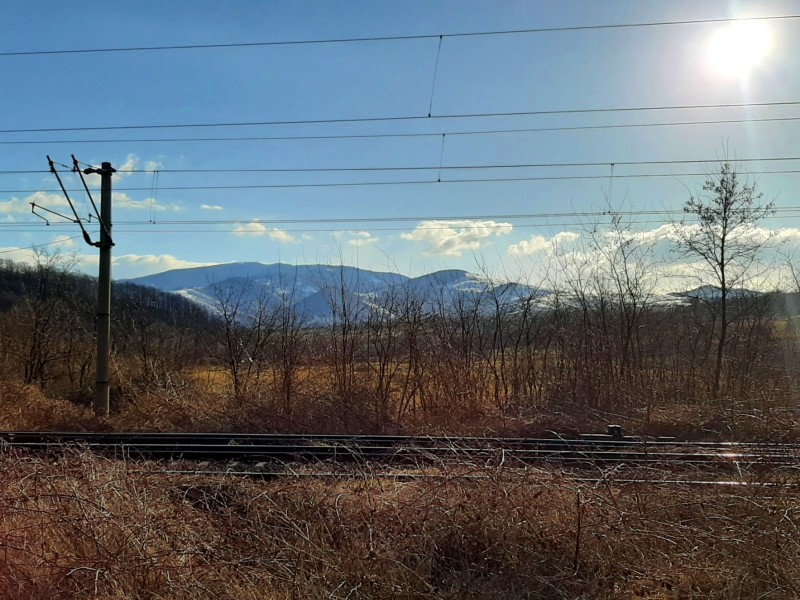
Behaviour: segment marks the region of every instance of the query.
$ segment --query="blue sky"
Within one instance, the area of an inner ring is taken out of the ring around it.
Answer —
[[[624,165],[636,161],[706,161],[727,154],[739,158],[799,157],[800,121],[786,121],[564,130],[569,127],[800,117],[800,106],[657,111],[463,117],[473,114],[800,101],[800,18],[759,22],[770,47],[750,70],[730,73],[712,63],[710,44],[730,23],[472,36],[448,34],[659,21],[732,18],[800,13],[797,2],[746,1],[470,2],[462,1],[236,2],[135,2],[80,9],[62,2],[5,3],[0,53],[57,50],[403,36],[432,36],[409,40],[112,53],[0,56],[0,171],[13,171],[0,175],[0,258],[26,260],[34,246],[76,253],[79,268],[94,274],[97,251],[82,244],[74,224],[45,223],[30,213],[30,201],[68,212],[44,157],[68,164],[72,153],[85,163],[111,162],[116,168],[139,170],[114,176],[114,277],[132,277],[184,266],[235,261],[348,264],[417,275],[445,267],[515,276],[533,271],[553,246],[608,218],[571,214],[615,208],[633,212],[678,209],[702,183],[705,164]],[[797,191],[800,174],[763,174],[758,188],[783,211],[765,224],[796,245],[800,213],[784,210],[800,204]],[[15,132],[11,130],[322,120],[341,122],[225,127]],[[741,163],[750,172],[798,170],[798,160]],[[638,230],[664,232],[664,215],[632,216]],[[170,172],[180,170],[287,169],[283,172]],[[599,163],[590,167],[506,167],[555,163]],[[298,137],[430,134],[417,136],[298,139]],[[561,130],[482,134],[478,131],[561,128]],[[85,196],[73,194],[81,214],[89,214]],[[528,180],[448,183],[452,179],[504,179]],[[382,185],[320,186],[315,184],[390,182]],[[196,141],[211,138],[294,138],[290,139]],[[305,172],[296,169],[373,169],[369,170]],[[74,189],[74,175],[66,174],[65,182]],[[388,121],[351,120],[415,117]],[[590,179],[547,179],[567,175]]]

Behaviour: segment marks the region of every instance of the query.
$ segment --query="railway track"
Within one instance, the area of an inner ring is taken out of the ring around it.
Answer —
[[[334,461],[339,462],[367,461],[389,464],[414,464],[433,460],[476,461],[527,464],[542,462],[555,462],[576,465],[641,464],[732,466],[762,467],[800,466],[800,445],[720,442],[684,442],[672,440],[660,440],[577,438],[509,438],[417,436],[369,436],[281,434],[35,432],[0,431],[0,443],[4,448],[41,452],[61,452],[68,448],[80,447],[100,454],[140,459],[227,462],[233,461],[246,464]]]

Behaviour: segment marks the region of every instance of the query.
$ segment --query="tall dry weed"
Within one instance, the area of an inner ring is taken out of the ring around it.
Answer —
[[[128,463],[82,454],[35,457],[5,453],[0,459],[0,596],[11,599],[78,598],[521,598],[791,598],[800,595],[800,555],[797,490],[753,488],[731,489],[577,482],[559,475],[481,466],[433,467],[434,478],[403,480],[380,477],[366,466],[337,480],[313,476],[265,481],[241,480],[226,476],[169,475],[161,465]]]

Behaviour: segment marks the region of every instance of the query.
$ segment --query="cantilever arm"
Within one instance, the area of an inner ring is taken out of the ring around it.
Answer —
[[[48,154],[47,159],[49,163],[51,173],[54,174],[74,215],[74,220],[67,218],[70,221],[77,223],[81,230],[83,237],[87,244],[94,246],[98,245],[92,241],[82,222],[76,210],[56,169],[53,161]],[[63,218],[66,218],[60,214],[40,206],[42,209],[57,215]]]
[[[36,212],[36,209],[47,212],[54,215],[59,217],[69,222],[78,223],[79,221],[45,207],[37,204],[33,202],[30,202],[32,209],[32,213],[38,217],[43,219],[49,225],[48,219]]]
[[[99,212],[98,212],[96,204],[85,180],[84,176],[84,172],[80,169],[78,160],[73,153],[72,157],[73,161],[73,172],[77,172],[80,178],[84,188],[89,198],[97,219],[107,238],[111,241],[111,236],[106,224],[101,217]]]

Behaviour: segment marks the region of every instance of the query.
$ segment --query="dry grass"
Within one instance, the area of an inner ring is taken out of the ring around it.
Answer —
[[[132,464],[81,454],[45,457],[5,454],[0,457],[0,597],[12,599],[87,598],[245,598],[256,599],[301,598],[650,598],[792,598],[800,596],[800,553],[797,491],[742,489],[736,491],[702,488],[579,484],[561,476],[539,472],[523,474],[472,466],[480,480],[461,477],[465,468],[442,470],[443,478],[406,482],[374,478],[367,469],[346,480],[310,478],[256,482],[223,477],[191,477],[165,474],[159,465]]]
[[[750,405],[737,405],[734,410],[712,406],[678,405],[648,407],[630,407],[611,412],[564,401],[547,403],[520,414],[501,414],[489,407],[467,415],[408,413],[400,422],[390,421],[380,422],[370,411],[371,403],[368,397],[354,396],[345,402],[325,394],[297,393],[291,414],[287,414],[269,386],[254,387],[248,397],[238,398],[197,381],[191,381],[179,388],[133,388],[125,394],[112,399],[112,415],[104,420],[95,418],[89,405],[43,394],[39,388],[0,381],[0,430],[60,430],[285,432],[364,434],[373,433],[515,436],[541,436],[553,431],[569,436],[584,432],[601,432],[608,423],[619,423],[628,433],[675,436],[679,439],[793,441],[800,440],[800,409],[767,402]]]
[[[47,397],[37,386],[26,386],[0,381],[0,430],[67,430],[91,428],[97,424],[89,411],[66,400]]]

